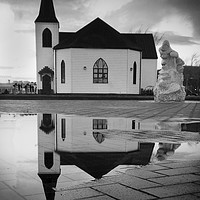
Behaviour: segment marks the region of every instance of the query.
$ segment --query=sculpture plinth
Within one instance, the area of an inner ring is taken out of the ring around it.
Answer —
[[[180,102],[185,100],[186,93],[185,92],[185,88],[183,85],[183,69],[184,61],[180,58],[179,57],[178,53],[172,49],[171,48],[169,42],[165,40],[162,45],[159,49],[160,55],[162,59],[162,68],[159,73],[157,83],[156,81],[156,85],[154,88],[154,100],[157,102]]]

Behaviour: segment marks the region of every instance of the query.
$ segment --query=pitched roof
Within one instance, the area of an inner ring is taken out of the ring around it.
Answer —
[[[48,22],[59,23],[56,17],[53,3],[53,0],[41,0],[41,2],[39,14],[35,21],[36,22]]]
[[[150,161],[150,160],[154,146],[154,143],[140,143],[140,149],[135,151],[125,152],[80,152],[82,153],[76,152],[66,152],[56,151],[60,156],[61,165],[75,165],[89,174],[95,178],[99,179],[100,178],[104,175],[106,174],[119,165],[147,165]]]
[[[65,36],[71,36],[65,40],[54,47],[55,49],[76,48],[91,48],[112,49],[131,49],[141,51],[141,49],[133,42],[135,41],[130,41],[129,39],[124,37],[117,31],[99,18],[97,18],[91,22],[75,33],[73,34],[66,34]],[[64,33],[62,33],[60,37],[64,36]]]
[[[157,54],[155,46],[154,39],[152,34],[144,34],[128,33],[123,33],[122,35],[126,37],[127,38],[132,41],[136,41],[136,43],[142,50],[142,58],[147,59],[158,59]]]

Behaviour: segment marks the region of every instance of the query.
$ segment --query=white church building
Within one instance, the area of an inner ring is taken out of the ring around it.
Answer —
[[[39,14],[35,21],[36,43],[37,86],[39,94],[60,94],[75,93],[128,94],[140,94],[142,88],[155,85],[157,77],[157,55],[154,40],[152,34],[120,33],[105,22],[99,18],[97,18],[76,32],[59,32],[59,22],[56,17],[53,0],[41,0],[41,2]]]

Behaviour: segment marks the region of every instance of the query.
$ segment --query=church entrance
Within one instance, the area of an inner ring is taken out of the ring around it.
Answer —
[[[42,93],[45,94],[50,94],[51,92],[51,77],[48,75],[44,75],[42,79],[42,89],[43,89]]]
[[[51,81],[53,81],[54,71],[47,66],[45,66],[45,67],[41,69],[38,73],[40,74],[40,77],[42,81],[42,88],[39,88],[38,93],[41,94],[51,94],[53,93],[53,89],[51,87]]]

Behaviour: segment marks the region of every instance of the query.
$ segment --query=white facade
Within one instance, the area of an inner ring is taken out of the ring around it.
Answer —
[[[46,74],[40,75],[41,74],[37,73],[45,67],[47,67],[53,70],[54,72],[54,52],[53,47],[58,44],[59,40],[59,24],[57,23],[51,23],[37,22],[35,26],[36,42],[36,57],[37,75],[37,86],[38,90],[41,90],[42,88],[42,77]],[[52,47],[43,47],[42,44],[42,36],[43,32],[46,28],[50,30],[52,35]],[[51,77],[51,87],[53,90],[54,84],[54,77]],[[50,74],[47,75],[51,76]]]
[[[104,125],[107,129],[128,130],[132,129],[132,119],[120,118],[105,118],[73,116],[61,115],[63,114],[57,114],[56,121],[57,128],[56,141],[57,141],[56,150],[60,152],[126,152],[135,151],[140,149],[140,144],[137,140],[136,142],[133,141],[129,141],[121,139],[111,138],[98,134],[96,140],[94,134],[101,130],[94,128],[94,120],[104,120]],[[134,120],[134,128],[138,130],[140,123]],[[66,124],[63,127],[62,123]],[[66,134],[62,135],[63,131]]]
[[[121,34],[110,26],[98,18],[81,29],[79,31],[72,33],[67,32],[59,33],[59,23],[56,17],[52,0],[41,0],[40,12],[35,22],[36,46],[37,83],[38,93],[45,94],[50,94],[55,93],[59,94],[76,93],[98,93],[131,94],[140,94],[142,88],[144,89],[148,86],[154,86],[157,78],[157,56],[154,47],[153,36],[146,38],[145,34],[142,36],[147,39],[143,41],[144,38],[140,38],[142,46],[138,47],[134,34],[132,34],[133,37],[130,41],[125,34]],[[100,83],[93,83],[93,67],[95,63],[99,58],[103,59],[106,63],[108,67],[108,82]],[[65,81],[61,84],[61,63],[62,59],[65,63]],[[43,37],[44,30],[49,30],[49,35]],[[52,45],[46,46],[42,45],[45,40]],[[145,54],[149,59],[142,59],[142,53],[145,52]],[[150,45],[147,51],[146,45]],[[134,76],[136,81],[132,81]],[[134,71],[136,71],[136,75],[134,75]]]
[[[157,60],[155,59],[142,59],[141,64],[141,88],[145,89],[145,88],[149,86],[153,86],[154,87],[156,83],[157,77]]]
[[[139,94],[140,88],[140,57],[141,55],[139,51],[130,50],[124,49],[87,49],[74,48],[68,49],[56,50],[56,62],[56,71],[55,73],[57,78],[56,83],[55,89],[56,93],[108,93],[131,94]],[[108,83],[93,83],[93,67],[95,63],[100,57],[107,63],[108,69]],[[61,63],[63,59],[65,63],[65,83],[61,83]],[[137,69],[136,72],[136,84],[133,84],[133,63],[136,62]]]
[[[38,114],[38,174],[60,174],[60,155],[55,152],[55,133],[56,135],[55,129],[52,129],[51,132],[47,133],[44,131],[42,129],[44,119],[42,114]],[[45,161],[45,159],[50,159],[48,158],[44,158],[46,157],[45,154],[52,154],[52,164],[49,168],[47,165]],[[52,116],[52,123],[55,123],[55,120],[54,115],[50,115]]]

